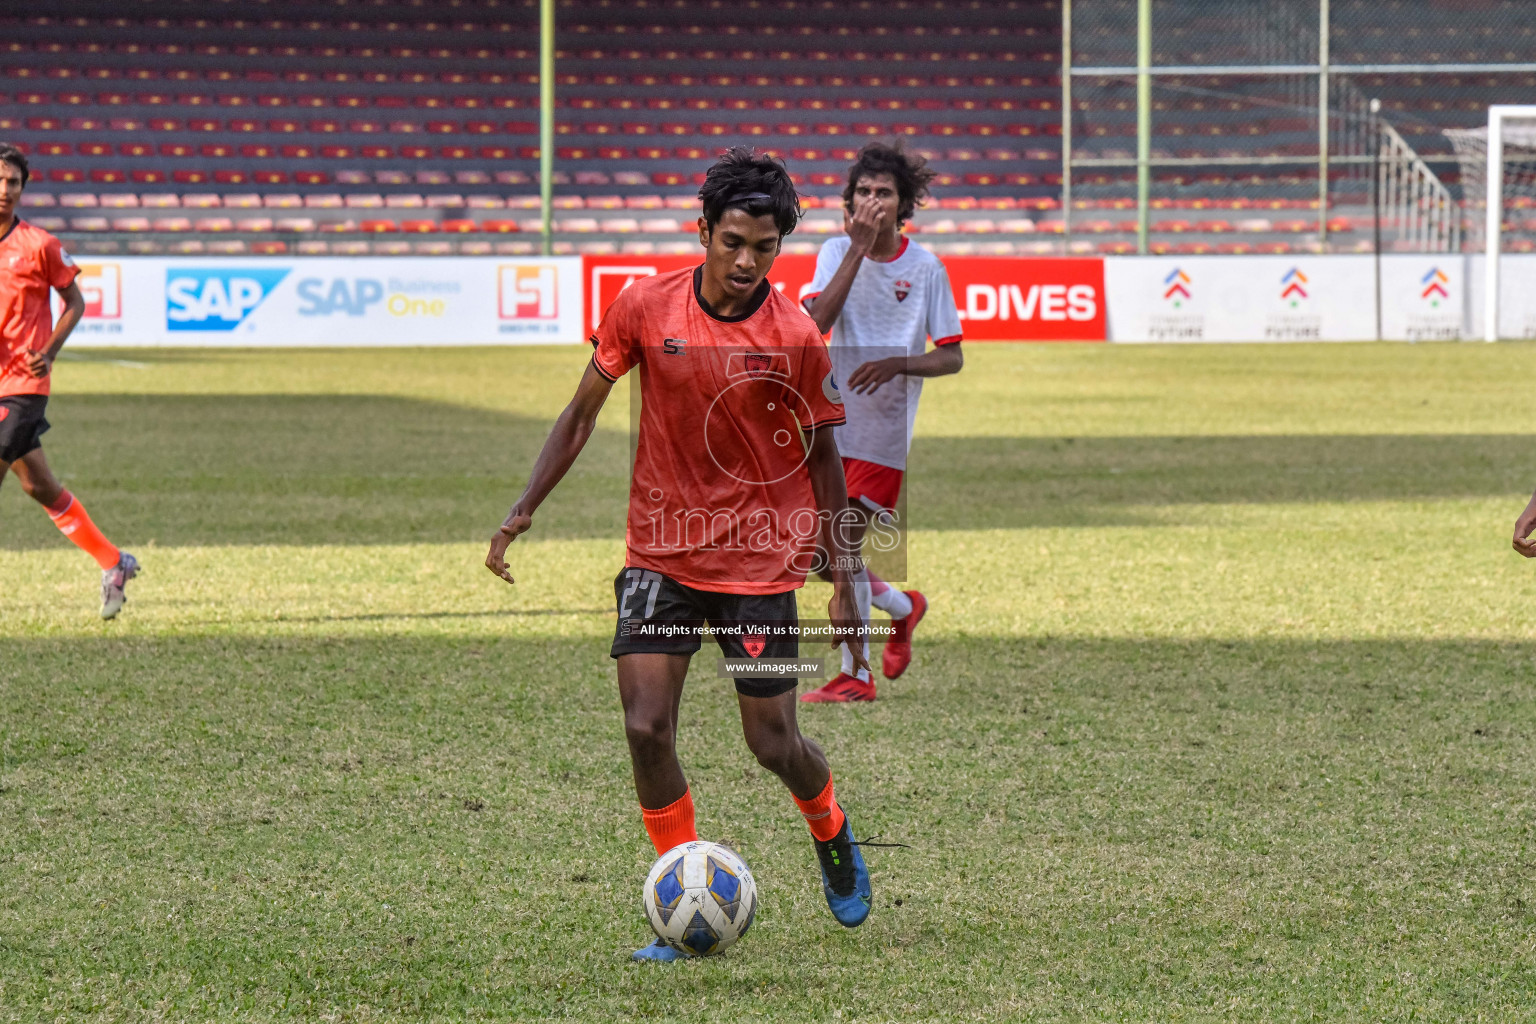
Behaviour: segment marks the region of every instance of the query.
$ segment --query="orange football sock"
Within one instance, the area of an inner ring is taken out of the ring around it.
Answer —
[[[77,546],[92,556],[104,571],[117,565],[120,558],[120,550],[106,539],[93,522],[82,504],[65,489],[54,504],[46,507],[48,514],[60,531]]]
[[[790,794],[801,811],[814,838],[820,841],[827,841],[833,838],[844,828],[845,816],[835,799],[833,781],[829,773],[828,781],[822,791],[815,797],[810,800],[803,800]]]
[[[683,797],[660,809],[641,808],[646,830],[659,855],[679,845],[698,839],[695,823],[695,810],[690,790],[685,790]]]

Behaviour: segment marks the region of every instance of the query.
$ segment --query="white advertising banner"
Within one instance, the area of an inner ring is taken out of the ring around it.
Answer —
[[[1459,254],[1384,254],[1381,260],[1381,337],[1385,340],[1430,341],[1456,341],[1471,336],[1467,329],[1470,298],[1466,258]]]
[[[1105,293],[1107,298],[1110,342],[1185,342],[1347,341],[1375,339],[1374,268],[1371,256],[1246,255],[1242,256],[1130,256],[1105,258]]]
[[[1504,253],[1499,259],[1500,277],[1499,303],[1500,311],[1499,334],[1504,339],[1536,339],[1536,254]],[[1468,328],[1466,338],[1483,341],[1483,273],[1484,257],[1480,254],[1467,258],[1470,295],[1468,303]]]
[[[87,301],[86,315],[71,340],[80,345],[165,346],[289,346],[472,345],[528,343],[578,343],[582,341],[582,270],[580,258],[280,259],[205,259],[81,257],[79,283]]]

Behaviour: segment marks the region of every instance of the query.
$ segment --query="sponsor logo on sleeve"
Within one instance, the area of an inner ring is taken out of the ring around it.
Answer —
[[[833,372],[829,371],[822,383],[823,396],[830,402],[837,405],[842,405],[843,403],[839,388],[834,376]]]

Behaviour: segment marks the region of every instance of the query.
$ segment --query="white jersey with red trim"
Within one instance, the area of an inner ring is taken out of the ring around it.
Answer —
[[[888,262],[865,258],[831,333],[830,352],[836,379],[842,391],[847,423],[834,429],[840,455],[904,470],[924,379],[902,375],[889,381],[872,394],[858,394],[844,384],[852,372],[863,363],[892,356],[923,355],[930,337],[937,346],[961,342],[962,328],[946,270],[936,255],[904,236],[896,256]],[[821,249],[807,303],[830,283],[851,245],[846,235],[829,240]]]

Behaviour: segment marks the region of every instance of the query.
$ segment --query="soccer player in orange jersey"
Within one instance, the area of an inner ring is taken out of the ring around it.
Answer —
[[[78,269],[55,237],[17,217],[17,205],[30,176],[26,158],[15,146],[0,144],[0,361],[0,482],[8,469],[17,475],[25,492],[45,508],[62,533],[97,561],[102,570],[102,618],[115,618],[125,602],[125,585],[140,569],[134,556],[113,546],[97,528],[79,501],[54,478],[40,445],[40,436],[50,427],[44,415],[49,395],[52,364],[84,312],[85,301],[75,281]],[[54,325],[49,292],[57,290],[64,302],[64,312]]]
[[[693,801],[674,746],[683,682],[707,622],[723,654],[722,671],[733,676],[746,743],[759,762],[783,781],[811,830],[828,904],[839,923],[852,928],[868,917],[871,898],[869,875],[847,816],[837,802],[826,757],[796,724],[795,676],[768,671],[799,657],[796,591],[816,564],[818,543],[832,555],[829,618],[834,635],[857,637],[860,627],[850,575],[859,560],[836,520],[848,503],[833,428],[845,420],[826,348],[812,321],[765,278],[800,211],[794,187],[782,162],[737,147],[713,164],[700,191],[699,235],[706,257],[698,268],[643,278],[620,293],[593,334],[594,357],[533,467],[529,482],[490,544],[487,568],[512,583],[504,553],[578,456],[615,381],[634,368],[639,372],[641,407],[626,529],[627,558],[615,581],[618,622],[613,646],[634,780],[645,826],[658,854],[697,838]],[[634,953],[638,960],[673,960],[683,955],[659,941]]]

